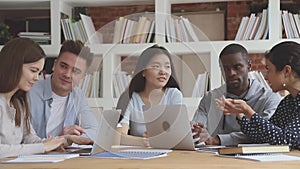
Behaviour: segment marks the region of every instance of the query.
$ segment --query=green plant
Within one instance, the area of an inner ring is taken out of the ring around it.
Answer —
[[[9,26],[2,22],[0,22],[0,44],[2,44],[9,40],[10,40],[11,36],[9,32]]]

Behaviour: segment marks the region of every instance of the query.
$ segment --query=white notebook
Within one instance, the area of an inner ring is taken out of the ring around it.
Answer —
[[[72,158],[77,157],[80,155],[78,154],[36,154],[34,155],[21,155],[14,159],[6,161],[1,162],[4,163],[52,163],[64,161],[64,160]]]
[[[277,153],[270,153],[268,154],[244,154],[226,155],[220,155],[218,156],[225,157],[231,157],[241,159],[251,160],[263,162],[267,162],[282,161],[299,161],[300,159],[300,157],[299,156],[285,155],[287,154]]]
[[[123,150],[111,152],[104,152],[97,154],[89,156],[86,157],[95,158],[103,158],[120,159],[151,159],[156,158],[163,157],[167,156],[168,152],[171,152],[172,150],[154,149],[130,149],[126,150]]]

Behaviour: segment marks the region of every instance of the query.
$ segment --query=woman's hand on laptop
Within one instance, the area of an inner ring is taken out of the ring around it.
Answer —
[[[64,136],[67,141],[67,145],[64,146],[72,145],[70,144],[74,143],[80,145],[89,145],[93,144],[93,140],[92,140],[89,138],[79,136],[73,135],[66,135]]]
[[[205,142],[211,137],[207,130],[203,124],[195,123],[193,124],[192,125],[192,132],[195,146],[197,147],[198,146],[204,145],[204,141]]]
[[[73,125],[71,126],[67,126],[63,128],[61,135],[75,135],[79,136],[85,133],[86,133],[84,129],[81,127],[77,125]]]
[[[46,153],[53,150],[60,148],[63,150],[62,146],[64,145],[66,140],[62,137],[61,136],[55,137],[53,137],[49,136],[49,138],[43,141],[44,147],[44,149],[45,153]]]
[[[150,147],[150,145],[147,132],[146,130],[143,135],[143,146],[148,147]]]

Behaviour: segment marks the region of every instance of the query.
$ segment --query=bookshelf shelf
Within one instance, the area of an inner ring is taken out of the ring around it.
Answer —
[[[99,0],[90,0],[86,1],[78,0],[62,0],[65,2],[62,2],[72,7],[80,7],[84,6],[86,7],[103,6],[125,6],[138,5],[136,4],[143,5],[153,5],[154,3],[154,1],[152,0]]]
[[[181,4],[188,4],[209,2],[216,3],[220,2],[241,1],[243,0],[84,0],[25,0],[9,0],[4,1],[0,1],[0,10],[9,10],[21,8],[32,9],[46,9],[50,10],[51,37],[51,44],[42,46],[48,56],[57,56],[61,43],[61,26],[60,21],[62,13],[72,17],[72,9],[75,7],[122,6],[135,5],[155,5],[154,13],[155,27],[155,43],[129,44],[113,44],[109,43],[103,44],[90,44],[91,51],[102,58],[102,74],[100,86],[101,94],[100,98],[89,98],[89,102],[92,107],[101,107],[108,108],[115,107],[117,102],[117,98],[113,96],[113,73],[118,71],[122,56],[129,56],[133,55],[137,56],[146,48],[156,44],[166,47],[171,53],[177,55],[183,60],[189,60],[189,54],[200,61],[205,65],[196,73],[201,73],[203,68],[210,74],[210,89],[218,88],[221,84],[221,73],[218,64],[218,56],[220,51],[227,45],[231,43],[239,43],[246,47],[250,53],[263,53],[277,43],[281,41],[292,40],[300,43],[300,39],[288,39],[282,38],[281,15],[280,6],[281,0],[271,0],[267,1],[268,9],[269,38],[264,40],[241,40],[237,41],[233,40],[204,41],[194,42],[174,42],[172,43],[166,42],[165,33],[166,26],[165,22],[167,17],[172,15],[172,5]],[[190,94],[184,94],[184,102],[189,106],[197,106],[200,98],[192,98]],[[193,79],[195,82],[196,75],[192,76],[190,81],[185,79],[187,75],[179,71],[181,81],[194,84]]]

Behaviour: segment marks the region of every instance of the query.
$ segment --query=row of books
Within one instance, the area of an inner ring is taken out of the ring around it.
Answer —
[[[252,40],[267,39],[269,29],[268,22],[268,11],[267,9],[263,9],[262,13],[254,14],[256,13],[251,13],[250,16],[246,16],[242,17],[237,33],[235,37],[235,40]]]
[[[64,18],[66,19],[61,19],[61,25],[65,39],[68,40],[79,40],[83,42],[86,42],[88,39],[82,20],[76,21],[72,19],[68,18]]]
[[[113,43],[121,43],[125,44],[130,43],[149,43],[154,42],[155,36],[155,20],[150,16],[140,16],[138,20],[129,19],[125,17],[121,17],[115,22],[114,33]],[[195,30],[195,26],[190,23],[189,19],[182,17],[173,17],[169,16],[171,17],[167,17],[165,24],[165,36],[167,42],[199,42],[198,36]]]
[[[102,79],[101,78],[101,73],[100,71],[96,71],[90,74],[86,74],[85,78],[79,83],[78,87],[81,88],[81,89],[87,98],[99,98],[100,96],[100,91],[101,89],[100,84]],[[120,96],[126,89],[128,87],[131,80],[131,75],[126,72],[122,71],[115,73],[114,76],[113,83],[114,97],[120,97]],[[40,79],[44,79],[46,77],[41,75],[42,76],[38,78]]]
[[[198,42],[199,40],[195,26],[188,20],[190,19],[181,16],[179,17],[171,17],[171,16],[166,19],[166,28],[165,32],[166,36],[166,41],[169,42]]]
[[[96,71],[91,74],[87,74],[85,78],[83,79],[79,85],[79,86],[85,94],[86,97],[91,98],[95,98],[100,97],[100,90],[101,72],[97,71]],[[128,73],[124,71],[119,71],[114,74],[113,83],[113,88],[114,96],[116,97],[120,97],[120,96],[126,89],[129,85],[130,82],[132,78],[131,74]],[[206,92],[209,91],[209,72],[205,72],[203,73],[198,74],[193,90],[192,95],[192,97],[203,97]],[[256,79],[263,84],[266,88],[270,88],[262,73],[259,71],[250,71],[248,74],[249,78],[254,79]],[[41,76],[40,79],[44,79],[45,76]]]
[[[120,96],[126,89],[129,85],[130,81],[131,81],[132,77],[129,73],[122,71],[120,71],[114,74],[113,86],[114,94],[115,97],[120,97]],[[205,73],[200,73],[197,77],[194,87],[192,95],[192,97],[201,97],[207,92],[209,88],[208,84],[209,79],[209,75],[208,72],[203,72]]]
[[[92,43],[100,43],[101,41],[100,37],[98,36],[96,31],[92,20],[91,17],[81,14],[80,13],[81,20],[75,21],[74,19],[66,18],[62,18],[61,21],[61,25],[65,39],[66,40],[79,40],[83,42],[85,42],[89,41]]]
[[[206,72],[198,74],[193,90],[192,95],[192,97],[203,97],[206,92],[207,92],[209,88],[208,86],[209,76],[208,72]]]
[[[262,73],[263,72],[257,71],[250,71],[249,73],[248,71],[248,76],[250,79],[254,79],[258,80],[261,84],[263,84],[265,88],[270,89],[270,87],[268,83],[265,79]]]
[[[99,71],[96,71],[91,74],[87,74],[85,78],[79,85],[79,86],[83,91],[84,92],[86,97],[94,98],[95,97],[100,97],[100,86],[99,84],[101,79],[101,75]],[[114,74],[113,83],[113,87],[114,97],[120,97],[120,96],[126,89],[129,85],[130,82],[132,78],[131,74],[128,73],[124,71],[119,71]],[[208,85],[209,77],[208,72],[205,72],[198,75],[195,83],[192,95],[192,97],[201,97],[209,90]]]
[[[123,71],[119,71],[114,74],[113,86],[114,94],[115,97],[120,97],[120,96],[126,89],[129,85],[130,81],[131,81],[132,77],[129,73]]]
[[[40,44],[46,45],[51,43],[51,36],[49,32],[19,32],[18,35],[18,37],[27,38],[29,38],[36,42]]]
[[[123,17],[120,17],[117,21],[116,19],[114,31],[113,43],[121,43],[125,44],[130,43],[149,43],[154,42],[154,38],[155,20],[149,17],[144,16],[140,16],[138,20],[137,21]]]
[[[79,86],[82,90],[84,93],[86,97],[91,98],[96,98],[100,97],[100,89],[101,73],[98,71],[96,71],[91,74],[86,74],[85,78],[83,79],[79,85]]]
[[[281,11],[282,23],[283,27],[286,37],[286,38],[290,39],[291,38],[299,38],[300,36],[300,18],[299,14],[293,14],[287,11],[287,10],[283,10]]]

